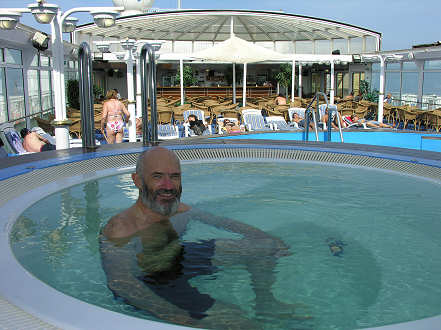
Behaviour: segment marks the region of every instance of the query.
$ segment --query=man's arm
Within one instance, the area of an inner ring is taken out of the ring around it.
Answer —
[[[184,213],[176,215],[172,221],[173,225],[177,224],[181,227],[187,224],[191,220],[199,221],[217,228],[242,235],[244,237],[239,240],[231,240],[232,246],[231,244],[232,249],[235,241],[243,248],[249,248],[256,252],[261,249],[264,254],[269,253],[278,256],[284,256],[291,255],[291,253],[288,246],[279,238],[269,234],[257,228],[241,222],[228,218],[211,214],[195,208],[191,208],[190,210]],[[260,246],[256,246],[257,243],[261,243]]]
[[[41,134],[36,133],[37,138],[46,144],[50,144],[49,140],[48,140],[40,135]]]
[[[128,239],[122,239],[108,240],[101,234],[99,239],[100,241],[100,250],[103,268],[106,274],[107,280],[107,284],[114,294],[125,299],[131,305],[148,312],[163,320],[191,326],[195,326],[197,321],[189,316],[188,312],[177,307],[158,296],[141,280],[134,275],[137,267],[136,254],[132,246],[128,243]]]

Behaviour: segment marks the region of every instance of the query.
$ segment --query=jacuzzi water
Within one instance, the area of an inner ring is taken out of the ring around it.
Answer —
[[[282,302],[299,306],[297,314],[312,316],[309,320],[285,320],[280,318],[275,308],[273,317],[268,317],[263,325],[265,329],[350,329],[377,326],[414,320],[441,314],[441,239],[441,184],[436,182],[379,170],[324,165],[316,163],[259,162],[192,163],[183,165],[183,192],[182,201],[194,207],[252,225],[282,239],[290,248],[292,255],[280,258],[275,269],[276,281],[272,288],[275,297]],[[137,197],[137,191],[131,182],[130,173],[103,178],[68,188],[47,197],[25,210],[14,226],[10,238],[14,254],[24,267],[42,281],[62,292],[87,302],[115,311],[143,318],[158,320],[147,313],[136,309],[115,298],[106,285],[106,278],[101,265],[97,236],[100,229],[110,217],[131,205]],[[254,294],[249,272],[241,264],[220,269],[215,276],[202,276],[194,278],[191,283],[203,293],[209,293],[213,298],[239,306],[250,317],[254,316]],[[194,221],[190,225],[182,240],[189,241],[230,237],[234,234]],[[328,244],[329,240],[338,240],[345,244],[341,256],[333,255]],[[226,328],[223,324],[219,324],[218,329]]]

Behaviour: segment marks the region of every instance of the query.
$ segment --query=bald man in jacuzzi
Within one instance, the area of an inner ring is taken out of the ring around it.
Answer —
[[[275,280],[274,268],[278,257],[290,255],[287,246],[279,239],[248,225],[192,209],[179,201],[182,192],[180,163],[175,153],[165,148],[156,147],[141,154],[137,160],[136,173],[132,174],[133,182],[139,190],[139,196],[134,205],[111,218],[102,231],[100,246],[103,267],[107,276],[108,287],[118,296],[123,298],[130,304],[140,309],[145,310],[166,321],[195,327],[213,327],[219,323],[228,324],[229,328],[242,329],[246,327],[257,330],[260,326],[245,316],[238,306],[225,304],[199,292],[197,288],[191,286],[189,280],[194,276],[215,274],[218,269],[214,264],[220,265],[217,256],[222,254],[230,262],[245,264],[251,275],[252,285],[256,294],[255,303],[256,316],[264,314],[267,309],[277,310],[278,317],[298,318],[295,314],[295,307],[276,300],[271,291],[271,287]],[[241,234],[243,238],[234,240],[220,239],[198,242],[181,242],[179,239],[191,219],[233,232]]]

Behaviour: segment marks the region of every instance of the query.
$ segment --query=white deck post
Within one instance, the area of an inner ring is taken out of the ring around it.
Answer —
[[[380,55],[379,57],[380,59],[380,83],[379,87],[380,91],[379,90],[378,109],[378,119],[376,119],[380,122],[383,122],[383,116],[384,96],[384,92],[385,72],[385,61],[384,57]]]
[[[179,60],[180,66],[180,83],[181,101],[181,105],[184,105],[184,90],[183,73],[183,59],[181,59]]]
[[[136,142],[136,115],[134,86],[133,67],[133,61],[132,50],[135,45],[135,40],[125,40],[121,42],[122,48],[126,50],[126,54],[127,76],[127,83],[128,105],[128,110],[130,115],[130,119],[128,123],[129,133],[129,142]]]
[[[299,67],[299,97],[301,100],[302,96],[302,65],[300,62]]]
[[[330,104],[334,104],[335,103],[334,99],[335,95],[335,88],[334,84],[335,80],[335,65],[334,60],[331,60],[330,63],[331,68],[330,79]]]

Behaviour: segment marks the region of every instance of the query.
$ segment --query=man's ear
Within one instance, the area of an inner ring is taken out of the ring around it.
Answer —
[[[135,185],[138,189],[141,189],[142,188],[142,184],[140,176],[136,173],[132,173],[132,179]]]

